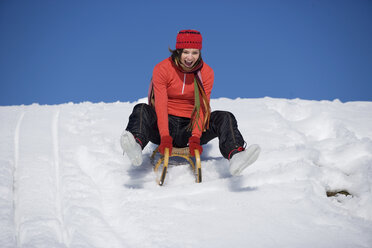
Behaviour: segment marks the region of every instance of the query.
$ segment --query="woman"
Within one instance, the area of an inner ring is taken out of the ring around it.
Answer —
[[[203,150],[202,146],[218,136],[220,153],[230,161],[230,171],[232,175],[238,175],[258,158],[261,148],[257,145],[252,145],[245,149],[245,142],[237,126],[236,120],[232,113],[225,111],[217,111],[211,112],[209,103],[214,80],[213,70],[202,59],[201,53],[202,45],[202,37],[199,31],[193,30],[183,30],[178,33],[176,41],[176,50],[170,50],[172,55],[155,66],[151,83],[149,97],[149,104],[139,104],[135,106],[130,116],[128,125],[121,137],[121,146],[130,159],[133,165],[142,165],[142,151],[149,141],[159,145],[159,153],[164,154],[165,148],[169,148],[171,154],[172,147],[189,147],[190,153],[194,157],[196,148],[201,155]]]

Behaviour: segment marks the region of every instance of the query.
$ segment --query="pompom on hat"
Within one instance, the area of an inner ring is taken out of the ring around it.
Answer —
[[[197,49],[201,50],[202,48],[202,37],[199,31],[195,30],[182,30],[178,32],[176,42],[176,49],[185,49],[189,48],[193,49]]]

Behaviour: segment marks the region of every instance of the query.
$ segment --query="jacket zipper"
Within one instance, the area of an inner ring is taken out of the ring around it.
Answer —
[[[185,83],[186,77],[186,73],[184,73],[184,78],[182,90],[182,94],[184,94]]]

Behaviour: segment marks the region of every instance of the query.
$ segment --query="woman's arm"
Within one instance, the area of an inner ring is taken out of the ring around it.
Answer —
[[[157,121],[160,134],[161,138],[163,136],[169,136],[168,117],[168,100],[167,89],[168,83],[167,74],[165,70],[158,65],[154,67],[153,74],[153,82],[155,101],[155,109],[157,116]]]

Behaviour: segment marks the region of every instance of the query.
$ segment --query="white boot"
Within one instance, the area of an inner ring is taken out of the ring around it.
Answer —
[[[235,175],[239,175],[243,170],[256,161],[259,155],[261,150],[259,146],[255,144],[253,144],[244,150],[244,151],[234,154],[230,160],[230,173],[235,176]]]
[[[125,130],[121,136],[120,143],[124,153],[126,153],[130,160],[133,165],[138,166],[142,164],[142,150],[141,146],[137,143],[134,137],[130,132],[126,131]]]

